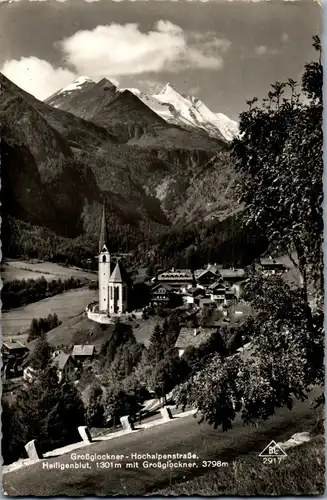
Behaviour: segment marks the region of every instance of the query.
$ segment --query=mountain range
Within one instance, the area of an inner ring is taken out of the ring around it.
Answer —
[[[100,82],[106,93],[105,101],[110,102],[121,95],[130,92],[139,98],[144,104],[167,122],[189,130],[193,130],[204,131],[211,137],[229,141],[233,140],[238,134],[238,124],[222,113],[214,113],[199,99],[190,95],[185,95],[177,91],[172,84],[168,82],[158,94],[151,95],[141,91],[136,88],[120,89],[105,79]],[[93,80],[88,77],[80,77],[64,88],[55,93],[46,100],[47,103],[59,109],[71,110],[75,113],[80,98],[86,94],[91,95],[98,90],[98,86]],[[81,110],[78,105],[79,111],[83,117],[87,118],[88,114],[87,110]]]
[[[71,238],[84,234],[94,239],[98,233],[102,205],[105,201],[112,238],[121,236],[121,229],[126,223],[148,233],[169,227],[213,219],[222,220],[240,209],[233,193],[234,171],[229,149],[229,140],[237,128],[228,118],[213,114],[196,98],[184,96],[168,85],[156,96],[147,96],[134,89],[119,89],[107,79],[95,82],[87,78],[80,78],[42,102],[20,88],[0,73],[0,114],[2,142],[2,192],[3,214],[24,222],[50,229],[59,235]]]

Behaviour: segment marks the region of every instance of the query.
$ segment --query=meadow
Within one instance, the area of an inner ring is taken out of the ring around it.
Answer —
[[[62,266],[58,264],[49,262],[44,262],[33,260],[29,261],[6,259],[1,265],[1,276],[3,281],[6,282],[15,280],[30,279],[38,279],[43,275],[47,281],[51,280],[66,279],[72,277],[83,279],[96,280],[97,276],[95,272],[91,272],[76,268]]]
[[[83,312],[87,304],[95,300],[97,296],[97,291],[86,288],[82,288],[73,290],[36,302],[2,313],[2,332],[4,337],[15,336],[26,331],[30,327],[31,319],[36,318],[46,317],[51,313],[56,313],[61,322],[78,315]]]

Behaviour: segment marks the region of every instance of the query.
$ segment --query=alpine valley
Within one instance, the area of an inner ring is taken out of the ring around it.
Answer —
[[[136,89],[120,89],[106,79],[96,82],[86,77],[79,78],[44,101],[40,101],[17,86],[1,74],[0,112],[2,143],[2,160],[3,248],[5,256],[27,256],[60,260],[62,254],[76,262],[94,254],[102,207],[105,203],[112,249],[137,252],[149,254],[163,247],[168,240],[174,250],[162,249],[174,259],[175,251],[181,257],[192,244],[204,245],[208,238],[219,253],[219,244],[234,241],[239,235],[237,214],[242,210],[234,196],[235,176],[228,143],[238,134],[237,124],[221,113],[213,113],[196,97],[181,94],[168,83],[158,95],[148,95]]]

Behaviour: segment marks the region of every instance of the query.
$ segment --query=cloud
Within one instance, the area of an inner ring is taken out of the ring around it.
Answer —
[[[33,56],[6,61],[0,71],[20,87],[40,99],[45,99],[58,90],[70,83],[79,76],[86,75],[96,81],[104,77],[108,78],[114,83],[118,82],[117,78],[144,74],[144,79],[153,78],[149,75],[162,72],[179,72],[186,68],[220,70],[224,62],[222,56],[229,48],[231,44],[228,40],[221,38],[210,32],[205,34],[191,33],[184,32],[182,28],[166,20],[160,20],[155,25],[153,29],[146,33],[141,32],[137,24],[113,24],[105,26],[99,26],[92,30],[77,31],[74,35],[55,43],[55,47],[61,51],[67,67],[54,67],[48,62]]]
[[[283,32],[281,36],[281,40],[283,43],[287,43],[289,40],[289,35],[285,32],[284,33]]]
[[[24,90],[34,95],[40,99],[44,99],[61,88],[72,82],[77,77],[77,73],[61,67],[55,68],[48,62],[32,56],[33,57],[24,57],[19,60],[11,60],[5,62],[0,71],[8,78]]]
[[[265,45],[260,45],[254,49],[256,54],[259,56],[270,55],[277,55],[279,52],[279,50],[270,48]]]
[[[197,42],[195,43],[201,44],[202,51],[211,51],[215,52],[219,51],[221,53],[227,52],[231,48],[232,44],[231,41],[225,38],[218,38],[215,32],[211,32],[203,33],[192,33],[192,32],[188,34],[188,39],[190,43]]]
[[[110,25],[99,25],[95,29],[78,31],[72,36],[61,41],[58,45],[64,54],[66,62],[79,74],[86,74],[93,78],[98,78],[109,75],[114,76],[134,75],[151,72],[168,71],[178,71],[188,68],[220,69],[224,63],[219,51],[219,40],[212,39],[206,44],[185,33],[180,27],[166,20],[160,20],[155,25],[153,29],[147,33],[141,32],[138,25],[134,23],[122,25],[114,23]]]
[[[157,80],[147,79],[138,79],[137,82],[137,87],[149,94],[154,94],[159,93],[163,86],[163,84]]]
[[[201,89],[200,88],[199,86],[194,86],[189,89],[189,94],[195,96],[199,93]]]

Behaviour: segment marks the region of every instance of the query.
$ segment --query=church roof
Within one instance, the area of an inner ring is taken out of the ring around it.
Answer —
[[[104,253],[108,252],[109,254],[109,251],[106,244],[104,244],[101,250],[99,248],[100,252],[98,253]]]
[[[131,281],[131,280],[125,269],[123,265],[120,261],[118,261],[113,272],[112,273],[110,278],[110,282],[119,283],[127,283]]]
[[[103,249],[104,245],[108,246],[107,245],[107,231],[106,222],[105,211],[105,207],[103,204],[103,210],[101,224],[100,232],[99,245],[99,252],[100,254]]]

